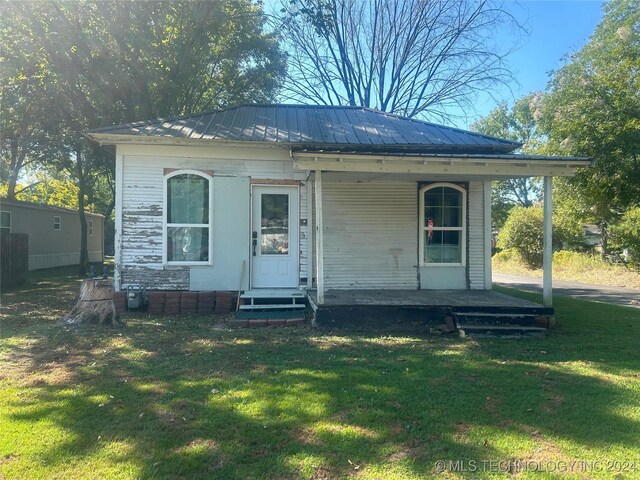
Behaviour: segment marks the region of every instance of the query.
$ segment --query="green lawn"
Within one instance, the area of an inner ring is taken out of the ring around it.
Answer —
[[[519,478],[609,478],[620,469],[628,471],[617,478],[640,478],[640,310],[562,298],[556,298],[558,326],[546,339],[484,340],[339,332],[325,335],[310,329],[225,330],[212,328],[211,318],[133,316],[121,330],[87,327],[72,331],[54,322],[72,307],[79,284],[72,276],[38,277],[26,288],[4,292],[0,334],[0,479],[24,478],[202,478],[229,479],[438,478],[436,460],[465,461],[466,473],[452,472],[449,463],[443,478],[507,478],[516,473],[500,470],[517,464],[556,472],[519,472]],[[556,462],[604,462],[573,465],[574,475],[559,472]],[[536,295],[512,292],[532,300]]]

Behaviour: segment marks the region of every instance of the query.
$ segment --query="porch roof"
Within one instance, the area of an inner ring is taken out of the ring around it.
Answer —
[[[509,178],[539,176],[573,176],[577,169],[593,166],[591,158],[516,154],[462,154],[404,153],[388,154],[318,150],[300,149],[292,151],[295,168],[299,170],[311,170],[315,171],[387,174],[444,176],[449,178],[460,177]]]

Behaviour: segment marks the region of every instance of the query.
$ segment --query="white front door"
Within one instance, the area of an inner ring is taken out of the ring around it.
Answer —
[[[299,250],[298,231],[298,186],[263,186],[253,185],[252,190],[252,205],[251,272],[251,288],[294,288],[298,286],[298,254]]]

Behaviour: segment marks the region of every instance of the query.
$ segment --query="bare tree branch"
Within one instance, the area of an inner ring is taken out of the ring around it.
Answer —
[[[495,43],[495,30],[511,26],[518,37],[525,30],[498,0],[282,0],[281,13],[277,18],[277,26],[290,52],[288,78],[284,86],[283,97],[289,100],[327,104],[358,105],[410,116],[446,118],[445,107],[472,107],[476,95],[510,83],[513,78],[506,60],[508,49]]]

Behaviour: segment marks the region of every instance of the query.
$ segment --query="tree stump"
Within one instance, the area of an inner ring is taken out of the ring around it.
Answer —
[[[117,314],[113,300],[113,286],[109,280],[99,279],[85,279],[81,286],[79,300],[72,310],[62,321],[67,324],[74,325],[85,323],[89,323],[114,326],[117,326],[124,323]]]

